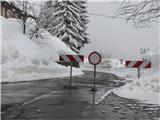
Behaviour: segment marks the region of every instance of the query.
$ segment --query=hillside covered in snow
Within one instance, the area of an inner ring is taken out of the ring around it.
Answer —
[[[53,78],[58,77],[69,76],[69,67],[65,67],[57,64],[56,62],[59,58],[59,54],[75,54],[72,50],[65,45],[62,41],[50,34],[44,30],[41,33],[42,37],[32,40],[26,35],[22,33],[22,29],[20,24],[19,23],[16,19],[6,19],[2,17],[1,16],[0,21],[2,23],[1,27],[2,29],[1,33],[3,33],[1,38],[2,43],[2,57],[1,61],[2,71],[2,82],[11,82],[24,81],[35,80]],[[75,70],[73,70],[73,75],[82,74],[81,70],[75,68]]]

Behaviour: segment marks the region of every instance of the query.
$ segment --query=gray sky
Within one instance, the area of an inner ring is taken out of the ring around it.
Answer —
[[[89,38],[92,43],[91,43],[87,45],[82,49],[81,53],[87,55],[92,51],[101,51],[107,54],[111,54],[111,55],[127,59],[135,59],[140,58],[140,53],[139,49],[142,48],[148,48],[151,50],[149,51],[154,51],[158,48],[159,42],[159,28],[158,24],[152,25],[154,26],[150,28],[140,29],[135,29],[132,24],[133,23],[127,23],[127,25],[125,20],[117,19],[112,19],[104,17],[89,15],[90,22],[88,26]],[[109,2],[103,2],[88,2],[88,12],[93,13],[95,13],[107,15],[114,15],[116,8],[117,10],[118,5],[116,4],[109,4]]]

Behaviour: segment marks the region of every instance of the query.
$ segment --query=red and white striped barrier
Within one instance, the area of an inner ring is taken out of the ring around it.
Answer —
[[[84,56],[82,55],[60,55],[59,57],[59,61],[62,62],[83,62],[84,60]]]
[[[127,68],[151,68],[151,62],[147,61],[126,61],[126,64],[125,64]]]

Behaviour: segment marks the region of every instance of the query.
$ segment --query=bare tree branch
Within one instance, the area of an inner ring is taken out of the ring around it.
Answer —
[[[133,22],[136,26],[142,28],[140,27],[145,27],[153,22],[159,22],[158,19],[160,16],[160,0],[146,0],[139,2],[123,1],[120,6],[116,13],[116,16],[125,16],[127,17],[126,21],[128,22],[129,21],[133,21]]]

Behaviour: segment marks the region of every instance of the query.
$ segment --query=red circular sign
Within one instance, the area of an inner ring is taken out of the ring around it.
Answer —
[[[88,59],[89,61],[92,65],[96,65],[100,63],[101,61],[101,55],[97,52],[93,52],[89,54]]]

